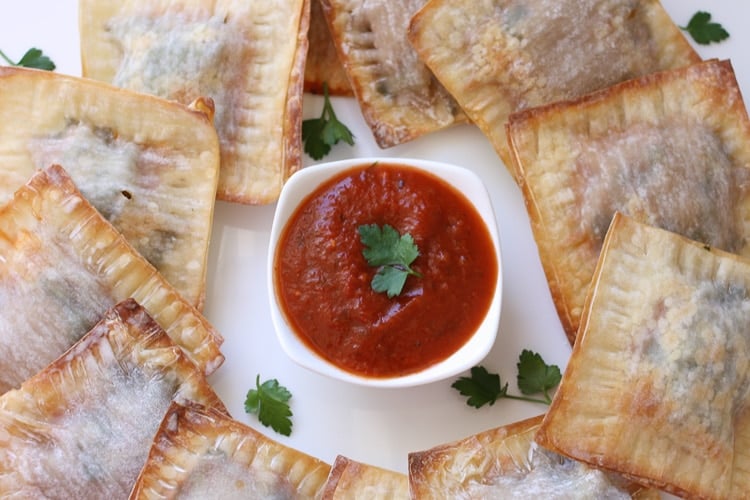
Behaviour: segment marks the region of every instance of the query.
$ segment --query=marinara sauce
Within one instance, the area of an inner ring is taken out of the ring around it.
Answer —
[[[327,182],[306,198],[290,219],[281,236],[275,259],[276,287],[282,309],[296,334],[317,353],[344,370],[369,377],[392,377],[413,373],[447,358],[464,344],[482,321],[491,303],[498,274],[498,260],[490,234],[480,216],[464,196],[442,180],[422,170],[396,164],[379,163],[348,171]],[[422,277],[409,276],[400,295],[390,298],[371,289],[371,280],[378,269],[367,264],[357,228],[364,224],[391,225],[401,234],[410,233],[421,253],[411,265]]]

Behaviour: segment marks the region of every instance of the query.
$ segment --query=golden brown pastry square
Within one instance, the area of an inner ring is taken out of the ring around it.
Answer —
[[[275,202],[285,179],[301,166],[301,111],[310,9],[309,0],[128,0],[119,2],[91,0],[79,0],[79,20],[83,76],[112,83],[117,86],[186,103],[200,97],[212,97],[216,107],[215,122],[220,141],[221,165],[217,196],[222,200],[251,204]]]
[[[465,116],[456,102],[421,61],[407,40],[407,29],[411,16],[424,4],[425,0],[321,0],[332,38],[366,122],[372,131],[376,143],[382,148],[392,147],[465,120]]]
[[[195,401],[220,411],[226,410],[201,373],[171,341],[165,333],[134,300],[129,299],[105,313],[100,322],[64,355],[26,381],[20,388],[0,395],[0,496],[18,498],[126,498],[146,459],[154,434],[171,402]]]
[[[59,164],[65,168],[83,194],[117,229],[191,304],[201,309],[204,301],[207,259],[219,171],[219,144],[211,119],[210,102],[198,100],[191,109],[150,96],[129,92],[98,82],[45,71],[1,67],[0,75],[0,203],[6,203],[36,170]]]
[[[311,11],[308,35],[309,46],[305,68],[305,91],[316,94],[323,94],[323,88],[326,83],[329,95],[344,96],[353,96],[353,91],[342,63],[339,59],[336,47],[333,42],[328,25],[322,10],[321,0],[311,0]]]
[[[582,463],[567,459],[541,448],[534,443],[533,438],[542,421],[543,415],[537,416],[485,431],[451,443],[440,445],[428,450],[409,453],[409,482],[412,499],[453,498],[500,498],[507,499],[558,498],[659,499],[659,493],[626,481],[620,476],[605,473]]]
[[[750,490],[750,454],[747,447],[750,431],[748,411],[750,380],[750,261],[617,213],[609,229],[583,313],[581,328],[561,384],[535,438],[541,445],[578,460],[631,476],[638,481],[683,497],[713,499],[744,498]]]
[[[514,154],[513,165],[526,202],[536,243],[557,311],[571,343],[577,331],[583,303],[607,228],[615,211],[621,211],[651,225],[662,227],[727,251],[750,256],[750,121],[729,61],[706,61],[695,65],[645,76],[578,99],[524,111],[509,117],[508,136]]]
[[[496,1],[458,0],[431,0],[414,16],[409,29],[409,38],[421,58],[458,102],[468,116],[490,140],[501,159],[510,169],[510,158],[504,127],[509,115],[519,110],[577,97],[631,78],[696,62],[701,60],[657,0],[502,0]]]
[[[335,460],[321,496],[321,500],[356,500],[360,499],[405,500],[410,499],[407,475],[401,473],[353,460],[342,455],[338,455]]]
[[[132,491],[130,499],[197,498],[265,498],[306,499],[319,498],[331,465],[277,442],[217,410],[197,405],[175,403],[169,408],[155,437],[149,455]]]
[[[205,373],[212,373],[224,360],[219,348],[223,339],[207,320],[168,283],[79,192],[65,170],[58,166],[52,166],[35,174],[0,211],[0,317],[0,393],[13,388],[54,360],[93,327],[107,309],[130,297],[135,298],[168,334]]]

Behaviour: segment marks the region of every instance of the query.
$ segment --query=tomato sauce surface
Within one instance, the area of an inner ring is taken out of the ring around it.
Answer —
[[[316,352],[344,370],[369,377],[390,377],[413,373],[447,358],[467,341],[482,321],[491,303],[498,274],[497,254],[490,235],[481,217],[464,196],[442,180],[422,170],[394,164],[379,163],[348,171],[322,185],[302,203],[285,227],[275,257],[275,281],[282,309],[298,336]],[[390,298],[371,289],[371,280],[378,269],[367,264],[357,228],[364,224],[391,225],[401,234],[411,233],[420,253],[411,265],[422,277],[409,276],[400,295]]]

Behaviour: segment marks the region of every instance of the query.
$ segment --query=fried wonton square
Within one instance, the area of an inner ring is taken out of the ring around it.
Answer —
[[[0,66],[0,203],[6,203],[35,171],[56,164],[62,165],[84,195],[117,229],[190,303],[200,309],[204,302],[207,259],[219,172],[219,143],[211,119],[211,102],[199,99],[191,108],[151,96],[126,91],[98,82],[50,72]]]
[[[178,496],[189,498],[264,498],[307,499],[318,498],[330,469],[326,463],[275,441],[219,411],[198,405],[174,403],[168,410],[156,435],[149,455],[132,491],[130,499],[160,499]]]
[[[750,261],[617,213],[609,229],[584,310],[581,328],[560,387],[535,439],[542,445],[578,460],[628,475],[639,481],[684,497],[714,499],[741,498],[750,490],[750,420],[748,414],[750,395]]]
[[[224,413],[225,408],[199,371],[171,341],[158,324],[134,300],[129,299],[106,312],[100,322],[65,354],[25,382],[20,388],[0,395],[0,496],[16,498],[126,498],[146,460],[153,437],[165,412],[172,402],[194,401]]]
[[[219,348],[223,339],[207,320],[170,285],[81,194],[62,167],[52,166],[35,174],[0,211],[0,358],[0,393],[13,388],[57,358],[90,329],[110,307],[130,297],[135,298],[199,367],[207,374],[219,367],[224,359]]]
[[[453,98],[435,78],[431,71],[421,62],[407,39],[407,29],[412,15],[424,4],[426,0],[321,0],[333,41],[366,121],[372,132],[376,143],[382,148],[392,147],[465,120],[465,115]]]
[[[408,484],[408,479],[405,474],[364,463],[356,461],[342,455],[338,455],[335,460],[323,491],[321,500],[342,500],[375,499],[406,500],[410,499]]]
[[[659,499],[659,493],[626,481],[620,476],[605,473],[582,463],[567,459],[537,446],[532,440],[542,421],[543,414],[482,432],[454,442],[437,446],[431,449],[409,454],[409,482],[412,499],[455,498],[500,498],[515,499],[538,498],[558,498]]]
[[[431,0],[414,16],[409,29],[409,39],[425,63],[454,97],[467,115],[489,139],[505,164],[510,168],[510,158],[504,127],[509,115],[519,110],[577,97],[631,78],[696,62],[701,60],[657,0]]]
[[[276,201],[285,179],[301,166],[301,112],[310,10],[309,0],[135,0],[113,1],[79,0],[79,19],[83,76],[112,83],[117,86],[186,103],[200,97],[210,97],[215,103],[215,124],[220,139],[221,165],[217,197],[222,200],[251,204],[268,203]]]
[[[730,62],[712,60],[631,80],[579,99],[528,110],[510,116],[508,135],[514,156],[513,165],[524,196],[540,257],[559,316],[571,343],[575,337],[587,288],[596,265],[602,242],[615,210],[730,252],[750,256],[750,121]]]

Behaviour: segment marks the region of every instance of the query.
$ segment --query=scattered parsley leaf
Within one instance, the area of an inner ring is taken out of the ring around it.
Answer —
[[[9,64],[13,66],[19,66],[52,71],[56,69],[54,62],[39,49],[35,48],[30,48],[18,62],[14,62],[1,51],[0,52],[0,56]]]
[[[362,252],[369,265],[379,268],[371,282],[372,289],[378,293],[385,292],[389,298],[400,295],[408,275],[421,276],[419,272],[412,269],[410,265],[420,254],[411,234],[400,235],[396,229],[387,224],[381,228],[377,224],[361,225],[358,229],[361,241],[365,247]]]
[[[265,426],[269,426],[275,431],[288,437],[291,433],[292,427],[292,423],[291,419],[292,413],[288,403],[292,396],[290,392],[275,379],[271,379],[260,384],[260,375],[256,376],[256,388],[248,391],[245,402],[245,411],[250,414],[256,414],[260,422]]]
[[[729,33],[725,30],[721,24],[715,22],[711,22],[711,14],[703,11],[698,11],[692,17],[686,26],[680,28],[687,31],[698,44],[706,45],[715,42],[721,42],[729,37]]]
[[[468,396],[467,405],[479,408],[487,404],[492,405],[500,398],[513,399],[550,405],[551,401],[549,391],[560,383],[561,377],[560,369],[555,365],[547,365],[539,354],[524,349],[519,357],[517,381],[520,389],[524,396],[513,395],[508,393],[508,383],[503,384],[498,374],[488,372],[482,365],[471,368],[469,377],[462,377],[455,381],[451,386],[464,396]],[[539,393],[544,393],[544,399],[534,398],[527,396]]]
[[[508,384],[502,385],[498,374],[489,373],[483,366],[476,366],[471,368],[471,377],[462,377],[455,381],[451,386],[460,392],[461,395],[468,396],[467,405],[479,408],[486,404],[493,405],[496,400],[507,395],[507,390]]]
[[[354,137],[350,130],[342,123],[337,118],[329,97],[327,83],[323,82],[324,104],[321,116],[319,118],[303,120],[302,125],[302,139],[304,143],[304,151],[313,159],[318,160],[327,155],[330,151],[332,146],[336,145],[339,141],[343,141],[350,145],[354,145]]]
[[[555,365],[547,365],[539,354],[528,350],[523,350],[520,356],[517,365],[518,372],[517,379],[518,386],[522,393],[526,395],[543,393],[547,402],[551,403],[551,398],[549,395],[549,390],[555,387],[560,383],[562,376],[559,367]]]

